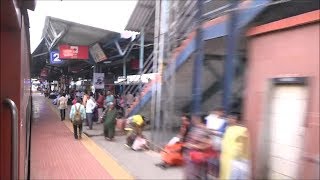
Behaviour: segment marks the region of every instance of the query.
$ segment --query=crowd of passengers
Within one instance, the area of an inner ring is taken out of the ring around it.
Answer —
[[[179,134],[170,141],[162,150],[162,163],[156,164],[162,168],[167,168],[171,166],[184,166],[185,179],[207,179],[207,175],[210,174],[221,179],[248,179],[249,170],[248,157],[249,140],[247,129],[241,125],[241,118],[239,113],[231,113],[225,114],[222,108],[218,108],[206,115],[192,115],[191,117],[185,114],[181,118],[181,125]],[[96,118],[98,123],[104,123],[104,135],[106,140],[112,141],[114,137],[117,120],[125,120],[126,126],[129,131],[127,138],[126,146],[135,150],[149,149],[149,142],[143,135],[143,128],[151,122],[141,115],[135,115],[125,119],[123,108],[128,107],[134,102],[134,96],[115,96],[109,91],[104,95],[103,91],[98,91],[95,99],[93,92],[87,93],[78,91],[74,93],[70,113],[70,119],[73,123],[75,139],[81,139],[82,129],[82,123],[92,129],[93,119]],[[65,111],[67,108],[68,102],[72,97],[63,93],[61,93],[56,102],[60,111],[62,122],[65,118]]]
[[[192,115],[191,117],[185,114],[181,118],[181,126],[179,134],[170,141],[162,150],[162,162],[156,165],[164,169],[170,166],[184,166],[184,171],[185,179],[208,179],[208,174],[209,174],[219,179],[232,179],[238,180],[249,179],[249,144],[248,129],[241,124],[241,117],[239,113],[233,112],[226,114],[222,108],[218,108],[206,115]]]
[[[54,99],[53,104],[58,106],[60,113],[61,121],[65,120],[66,116],[66,110],[68,107],[68,105],[72,105],[70,111],[70,118],[71,120],[78,119],[78,115],[81,122],[91,130],[93,129],[93,122],[104,123],[104,134],[106,139],[111,141],[114,137],[115,131],[115,127],[117,120],[124,118],[124,109],[131,107],[132,103],[137,100],[138,96],[134,96],[128,92],[126,96],[124,95],[113,95],[111,91],[107,91],[105,96],[104,91],[96,91],[96,93],[84,91],[73,91],[69,94],[63,93],[58,93],[54,91],[50,93],[49,98]],[[74,121],[73,122],[75,130],[75,138],[81,137],[82,127],[82,123]],[[137,119],[134,115],[133,118],[129,118],[124,122],[128,122],[133,128],[132,130],[137,130],[136,126],[131,123],[132,119]],[[144,125],[146,123],[140,123],[141,121],[139,119],[139,127]],[[79,135],[77,135],[76,130],[79,129]]]

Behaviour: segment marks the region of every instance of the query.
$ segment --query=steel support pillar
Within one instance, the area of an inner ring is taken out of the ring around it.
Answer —
[[[70,86],[69,79],[69,70],[68,72],[69,68],[68,65],[65,69],[65,84],[66,88],[65,86],[65,92],[69,94],[69,84]]]
[[[154,136],[155,140],[155,142],[161,142],[163,138],[160,133],[164,131],[164,125],[162,117],[162,109],[163,111],[162,102],[162,97],[163,91],[162,93],[163,75],[163,66],[164,60],[166,57],[165,47],[166,37],[168,30],[169,7],[169,0],[163,0],[158,2],[160,3],[158,4],[156,0],[161,12],[160,15],[159,27],[160,29],[159,37],[158,58],[157,56],[158,70],[159,80],[157,84],[156,91],[156,100],[155,121],[156,135]]]
[[[161,1],[156,1],[155,4],[155,19],[154,32],[154,36],[153,63],[153,73],[158,73],[158,64],[159,46],[160,26],[161,5]],[[156,131],[157,133],[157,126],[158,122],[157,117],[156,119],[158,113],[157,110],[157,89],[159,88],[153,86],[152,91],[151,110],[151,125],[152,129],[151,136],[151,140],[152,142],[156,142],[156,138],[157,136]]]
[[[226,56],[226,60],[224,64],[224,73],[223,94],[223,106],[227,114],[228,113],[230,112],[232,92],[232,87],[234,75],[234,61],[236,61],[237,57],[237,42],[238,44],[237,35],[237,16],[236,11],[230,11],[229,18],[228,32],[227,39]],[[238,5],[238,0],[230,0],[231,5],[231,9],[236,9]]]
[[[123,58],[123,77],[125,78],[124,83],[124,85],[122,85],[122,92],[125,92],[126,83],[127,81],[126,66],[126,58]]]
[[[192,115],[199,115],[200,112],[201,114],[202,85],[202,78],[203,66],[204,54],[203,47],[202,26],[202,20],[203,4],[203,0],[198,0],[197,3],[198,13],[197,11],[196,18],[197,25],[196,36],[196,48],[197,48],[195,52],[196,57],[194,63],[193,70],[193,74],[192,95],[192,110],[191,108]]]
[[[142,28],[140,34],[140,46],[139,63],[139,76],[140,74],[139,83],[139,97],[141,101],[142,84],[142,77],[144,62],[144,36],[145,36],[144,32],[144,28]],[[139,103],[139,107],[141,104],[142,103]],[[140,107],[139,108],[140,110]]]

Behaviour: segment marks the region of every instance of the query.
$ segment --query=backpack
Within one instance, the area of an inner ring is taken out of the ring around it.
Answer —
[[[75,105],[76,110],[74,117],[74,122],[76,123],[80,123],[82,120],[81,114],[80,110],[81,106],[80,104],[79,109],[78,107],[77,109]]]

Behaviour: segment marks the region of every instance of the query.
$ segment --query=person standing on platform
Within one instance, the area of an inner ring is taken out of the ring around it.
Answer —
[[[81,103],[81,99],[79,97],[76,104],[72,105],[70,113],[70,118],[73,124],[74,134],[75,139],[81,138],[82,130],[82,126],[83,120],[87,119],[86,118],[86,111],[84,107]],[[78,128],[79,130],[79,136],[78,133]]]
[[[57,103],[58,105],[58,107],[60,111],[61,121],[65,120],[65,112],[67,108],[67,97],[66,99],[64,92],[63,94],[62,92],[61,97],[60,96]]]
[[[109,104],[109,108],[105,110],[104,121],[104,135],[106,140],[112,141],[114,137],[115,132],[115,128],[117,115],[117,110],[115,108],[114,103],[110,102]]]
[[[221,166],[220,167],[220,179],[249,179],[249,134],[247,128],[240,124],[241,120],[240,114],[234,112],[227,116],[229,124],[223,137],[222,141],[220,161]]]
[[[86,106],[87,100],[90,98],[86,90],[83,96],[82,102],[82,106],[83,104],[85,108]]]
[[[102,121],[102,119],[100,117],[102,116],[103,110],[104,104],[103,106],[105,98],[102,91],[98,93],[97,106],[98,104],[98,115],[99,119],[98,122],[101,123]]]
[[[126,97],[127,108],[128,107],[129,109],[134,101],[134,97],[129,91]]]
[[[215,157],[211,159],[209,159],[208,168],[211,173],[212,174],[217,177],[219,176],[219,167],[221,148],[221,143],[223,135],[227,127],[227,122],[223,116],[224,114],[224,110],[221,108],[217,108],[206,117],[206,125],[207,127],[212,133],[211,137],[214,149],[216,152],[218,156]]]
[[[77,90],[76,93],[76,97],[77,97],[81,98],[81,94],[79,90]]]
[[[184,146],[184,152],[183,150],[185,165],[184,167],[185,171],[185,179],[207,179],[207,160],[215,155],[212,149],[212,143],[210,137],[211,132],[209,131],[203,123],[200,115],[193,115],[192,118],[192,125],[191,129],[186,138]]]
[[[107,91],[107,95],[105,100],[104,107],[106,109],[109,107],[110,103],[114,103],[115,100],[114,97],[110,91]]]
[[[96,106],[96,103],[94,99],[93,94],[94,93],[90,92],[90,98],[87,100],[86,105],[86,125],[89,126],[89,129],[92,130],[93,120],[93,116],[94,110]]]

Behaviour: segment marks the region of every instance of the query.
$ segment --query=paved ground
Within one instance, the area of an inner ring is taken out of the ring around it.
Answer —
[[[93,130],[89,130],[88,127],[84,127],[84,133],[88,135],[93,142],[101,148],[103,152],[109,156],[111,156],[113,160],[117,162],[124,170],[129,172],[135,179],[182,179],[183,175],[183,168],[171,168],[164,170],[160,168],[155,166],[155,164],[161,162],[160,154],[152,151],[142,152],[136,152],[129,149],[124,146],[125,140],[125,136],[117,135],[113,142],[106,141],[103,136],[102,133],[103,128],[102,124],[98,124],[94,123]],[[147,137],[151,137],[151,133],[147,131],[144,133]],[[166,138],[172,137],[172,135],[168,135]],[[57,108],[52,105],[51,106],[53,108]]]
[[[101,124],[94,123],[93,130],[89,130],[87,126],[84,129],[84,133],[88,135],[92,140],[108,153],[113,156],[115,160],[131,174],[137,179],[183,179],[183,169],[180,167],[171,168],[164,170],[160,168],[154,165],[161,162],[161,157],[159,153],[151,151],[137,152],[127,148],[124,145],[126,141],[126,136],[120,134],[122,133],[118,133],[113,142],[106,141],[103,136],[103,125]],[[144,135],[151,140],[151,131],[144,131]],[[173,137],[174,134],[170,133],[162,137],[164,139],[169,139]]]
[[[123,145],[125,142],[125,136],[117,136],[114,142],[110,142],[105,140],[103,136],[96,136],[91,138],[95,142],[106,151],[110,153],[116,160],[121,165],[138,179],[182,179],[182,168],[172,168],[165,170],[155,166],[155,164],[161,162],[161,158],[159,153],[156,153],[152,151],[142,152],[137,152],[127,148]]]
[[[35,94],[33,99],[34,103],[34,116],[35,118],[32,125],[31,160],[31,179],[117,179],[112,175],[111,171],[119,171],[109,159],[104,160],[113,166],[108,168],[96,158],[92,152],[98,152],[95,154],[99,154],[99,149],[94,147],[94,145],[90,145],[90,141],[84,137],[82,141],[75,140],[69,126],[66,126],[66,122],[62,122],[46,101],[44,97],[37,94]],[[102,159],[106,159],[103,155],[99,155]],[[91,149],[86,146],[86,144],[91,146]],[[129,177],[124,175],[121,177]]]
[[[181,167],[176,168],[172,168],[165,170],[155,166],[155,164],[161,162],[161,158],[160,154],[152,151],[139,152],[133,151],[124,146],[125,142],[126,136],[122,136],[120,135],[116,136],[113,142],[106,141],[103,136],[103,124],[94,124],[93,130],[88,130],[87,126],[83,132],[90,136],[92,140],[96,143],[108,153],[113,156],[116,161],[120,164],[128,171],[137,179],[183,179],[183,171]],[[143,132],[146,137],[151,137],[150,131]]]

